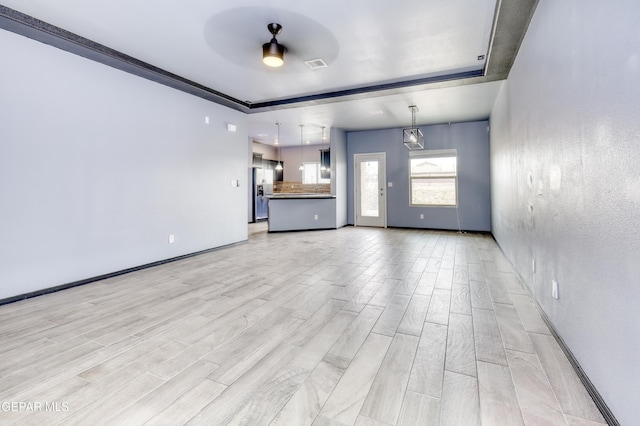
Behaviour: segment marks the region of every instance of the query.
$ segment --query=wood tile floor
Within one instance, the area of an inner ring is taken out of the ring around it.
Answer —
[[[268,234],[261,223],[252,228],[248,243],[99,282],[0,307],[0,425],[138,425],[439,425],[596,425],[604,421],[497,246],[490,236],[416,230],[345,227],[341,230]]]

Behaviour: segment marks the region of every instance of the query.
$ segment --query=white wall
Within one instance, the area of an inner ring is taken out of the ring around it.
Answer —
[[[638,422],[638,396],[640,392],[640,261],[640,21],[640,3],[635,0],[609,2],[577,0],[563,1],[541,0],[508,79],[501,91],[491,116],[492,205],[492,231],[501,247],[514,264],[567,345],[621,423],[630,425]],[[556,300],[551,297],[551,279],[558,280],[560,298]],[[537,272],[532,273],[532,261],[535,257]]]
[[[0,49],[4,57],[0,72],[0,195],[2,202],[0,225],[1,244],[0,295],[1,299],[247,239],[246,212],[247,135],[245,115],[178,91],[71,54],[6,31],[0,31]],[[230,133],[225,130],[225,122],[238,123],[238,133]],[[168,234],[175,234],[176,244],[168,244]],[[232,187],[230,181],[240,179],[241,187]],[[205,124],[204,116],[210,116],[210,125]]]

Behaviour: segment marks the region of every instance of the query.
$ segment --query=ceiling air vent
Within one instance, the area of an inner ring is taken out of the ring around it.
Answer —
[[[329,67],[328,66],[327,64],[323,59],[319,58],[318,59],[314,59],[303,62],[312,70],[316,69]]]

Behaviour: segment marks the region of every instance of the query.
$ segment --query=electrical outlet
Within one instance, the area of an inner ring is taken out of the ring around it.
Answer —
[[[175,238],[174,234],[169,234],[168,238],[168,242],[169,244],[173,244],[175,242]]]
[[[424,215],[422,212],[420,215],[420,219],[424,219]]]
[[[316,215],[318,214],[314,215],[314,220],[318,220],[318,215]]]
[[[536,266],[535,259],[532,259],[532,272],[535,273],[536,271]]]
[[[559,299],[558,284],[556,280],[552,280],[552,297],[555,299]]]

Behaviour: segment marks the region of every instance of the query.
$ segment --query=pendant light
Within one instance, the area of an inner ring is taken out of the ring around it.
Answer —
[[[281,164],[280,157],[280,148],[278,145],[278,163],[275,168],[276,171],[282,171],[283,169],[282,162]],[[277,137],[276,144],[279,145],[280,141],[280,123],[278,122],[276,123],[277,127]]]
[[[320,170],[322,171],[326,171],[327,169],[324,158],[325,156],[323,147],[325,138],[324,130],[325,132],[325,126],[322,126],[322,131],[321,150],[321,165]]]
[[[301,145],[301,155],[300,153],[301,159],[301,163],[299,167],[300,172],[301,171],[304,171],[303,156],[303,150],[304,146],[303,141],[303,129],[304,125],[302,124],[300,124],[300,131],[301,137],[300,141]]]
[[[403,131],[403,142],[406,147],[410,150],[424,149],[424,137],[420,129],[416,125],[416,120],[415,115],[418,110],[417,106],[413,105],[408,107],[411,111],[412,117],[412,121],[411,128],[405,128]]]

